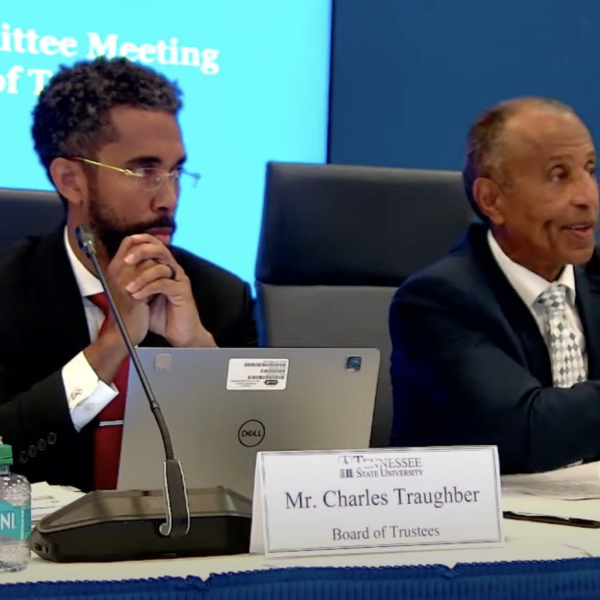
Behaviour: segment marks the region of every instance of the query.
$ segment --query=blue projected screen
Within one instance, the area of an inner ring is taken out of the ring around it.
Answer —
[[[3,2],[0,11],[0,113],[3,131],[0,147],[0,187],[53,190],[35,154],[30,132],[32,111],[38,92],[58,66],[104,55],[121,55],[154,68],[179,83],[185,94],[181,122],[188,159],[186,168],[203,176],[196,189],[182,192],[178,213],[175,243],[252,281],[260,223],[266,161],[326,162],[331,12],[331,0],[181,0],[175,4],[162,1],[130,2],[111,0],[91,4],[71,1],[29,0],[25,2]]]

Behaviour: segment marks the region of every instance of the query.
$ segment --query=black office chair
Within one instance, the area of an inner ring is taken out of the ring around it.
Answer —
[[[44,235],[56,229],[65,219],[65,210],[59,197],[55,192],[9,189],[0,189],[0,252],[28,236]]]
[[[411,274],[439,258],[451,248],[474,217],[464,193],[460,173],[451,172],[329,165],[313,165],[270,163],[267,168],[265,197],[256,270],[257,314],[262,345],[278,347],[375,347],[381,351],[381,366],[370,445],[377,447],[388,445],[392,416],[392,396],[389,369],[391,346],[388,328],[388,316],[391,299],[398,286]]]

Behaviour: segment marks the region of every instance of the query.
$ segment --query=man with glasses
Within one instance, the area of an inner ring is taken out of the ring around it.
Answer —
[[[123,59],[99,59],[59,70],[41,94],[33,113],[32,133],[39,158],[66,207],[66,226],[48,237],[27,241],[0,257],[0,436],[14,448],[15,469],[32,480],[79,487],[83,490],[116,488],[129,364],[126,349],[91,263],[76,243],[75,230],[78,225],[88,224],[96,234],[99,259],[134,344],[156,347],[241,347],[258,345],[250,286],[226,271],[170,244],[176,228],[175,215],[181,187],[194,187],[200,177],[185,170],[186,155],[177,118],[181,105],[179,88],[154,71]]]

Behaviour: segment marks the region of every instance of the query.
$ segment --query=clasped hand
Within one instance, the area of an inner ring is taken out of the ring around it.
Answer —
[[[211,335],[202,325],[191,289],[190,280],[174,258],[167,246],[149,234],[138,234],[125,239],[107,269],[107,279],[112,292],[121,311],[127,328],[134,344],[141,343],[149,330],[163,337],[174,347],[215,347],[214,341]]]

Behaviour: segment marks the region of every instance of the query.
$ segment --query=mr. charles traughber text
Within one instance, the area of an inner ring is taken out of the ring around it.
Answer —
[[[387,506],[391,503],[402,506],[431,505],[438,509],[448,504],[465,504],[478,503],[480,490],[461,490],[454,486],[450,487],[444,486],[440,489],[427,491],[410,491],[404,487],[394,488],[391,492],[373,493],[368,489],[361,493],[346,493],[339,490],[327,490],[318,499],[301,491],[292,493],[285,492],[285,509],[312,509],[321,507],[334,508],[377,507]]]

